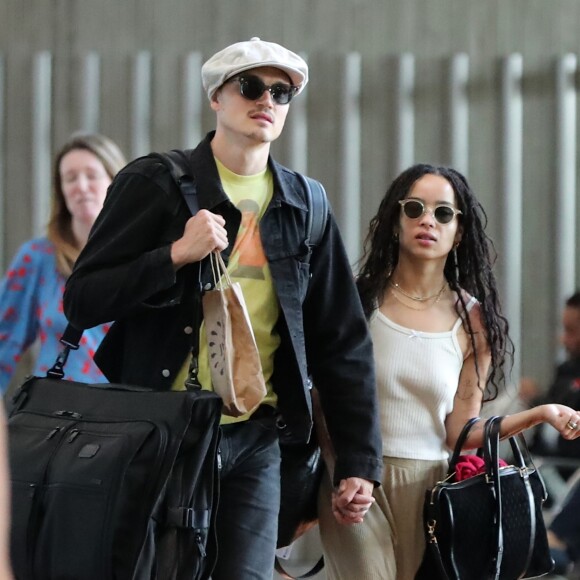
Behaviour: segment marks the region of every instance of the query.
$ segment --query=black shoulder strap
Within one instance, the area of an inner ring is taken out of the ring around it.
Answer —
[[[309,177],[298,174],[304,186],[308,208],[307,229],[305,243],[310,248],[317,246],[321,241],[327,221],[328,211],[328,201],[326,193],[321,183]],[[194,184],[194,177],[192,176],[185,151],[176,149],[163,153],[154,153],[150,154],[164,163],[179,186],[193,216],[199,211],[199,205]]]
[[[309,177],[299,174],[298,175],[303,184],[306,194],[306,198],[308,207],[307,228],[305,243],[311,249],[319,244],[322,238],[326,225],[328,214],[328,201],[326,193],[321,183]]]
[[[321,183],[309,177],[298,174],[304,186],[308,208],[307,229],[305,243],[310,248],[317,246],[321,241],[326,224],[328,213],[328,201],[326,193]],[[164,163],[179,186],[193,216],[199,211],[199,205],[194,184],[194,177],[192,176],[185,151],[176,149],[163,153],[154,153],[150,154]]]
[[[200,209],[194,177],[189,164],[187,151],[176,149],[163,153],[152,153],[151,157],[159,159],[167,168],[180,189],[192,216],[196,215]],[[187,390],[197,390],[202,388],[198,378],[199,333],[194,332],[191,337],[191,359],[187,378],[185,384]],[[202,320],[201,307],[201,295],[202,291],[201,278],[201,265],[198,265],[198,282],[199,292],[194,293],[194,306],[193,327],[197,328]]]
[[[186,152],[182,150],[175,149],[164,153],[152,153],[149,157],[157,158],[167,167],[173,178],[180,188],[183,195],[192,215],[195,215],[199,210],[199,204],[196,189],[194,183],[194,177],[191,173]]]

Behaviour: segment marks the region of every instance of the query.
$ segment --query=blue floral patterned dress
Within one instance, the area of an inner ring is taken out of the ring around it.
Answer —
[[[39,338],[40,350],[34,366],[34,374],[42,377],[53,364],[62,347],[59,341],[67,324],[62,302],[65,279],[57,270],[53,244],[47,238],[38,238],[27,242],[21,246],[0,283],[0,392],[5,392],[23,352]],[[84,331],[79,350],[71,353],[65,368],[65,378],[86,382],[106,381],[104,377],[91,358],[109,328],[106,324]]]

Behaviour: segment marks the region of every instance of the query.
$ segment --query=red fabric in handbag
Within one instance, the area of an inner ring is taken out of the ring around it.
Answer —
[[[476,455],[464,455],[459,458],[456,464],[455,477],[455,481],[462,481],[479,474],[485,472],[485,464],[484,459]],[[499,466],[504,468],[508,464],[503,460],[499,458]]]

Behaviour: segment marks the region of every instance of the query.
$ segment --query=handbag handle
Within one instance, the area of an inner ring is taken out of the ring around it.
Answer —
[[[504,547],[503,540],[501,484],[499,474],[499,434],[502,417],[492,416],[486,422],[484,428],[484,435],[483,448],[487,482],[491,484],[491,489],[492,495],[495,501],[495,511],[496,515],[495,520],[496,527],[495,531],[496,545],[496,549],[491,553],[495,555],[493,562],[494,569],[493,578],[499,580]]]
[[[314,566],[309,570],[297,576],[291,574],[285,570],[278,556],[276,556],[275,559],[274,568],[279,575],[283,578],[289,580],[298,580],[303,579],[310,578],[314,576],[320,572],[324,567],[324,556],[321,556]]]
[[[484,432],[484,459],[486,467],[486,477],[491,484],[496,508],[496,557],[494,563],[495,568],[493,579],[499,580],[504,549],[503,536],[502,503],[501,482],[499,462],[499,435],[503,416],[493,416],[486,421]],[[530,516],[530,536],[528,544],[528,549],[524,571],[528,568],[531,561],[535,542],[536,528],[536,505],[529,477],[529,469],[523,457],[518,441],[522,442],[529,456],[529,451],[522,434],[518,436],[509,437],[516,465],[526,489]]]
[[[456,465],[461,455],[462,449],[469,434],[474,425],[480,420],[480,417],[473,417],[467,421],[463,427],[461,432],[456,442],[452,456],[449,462],[449,466],[447,475],[449,476],[455,473]]]
[[[209,256],[213,280],[215,288],[221,290],[232,286],[233,284],[226,265],[221,254],[218,250],[214,250]]]

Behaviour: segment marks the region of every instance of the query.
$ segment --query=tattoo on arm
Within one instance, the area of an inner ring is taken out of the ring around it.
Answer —
[[[458,385],[458,388],[455,395],[458,399],[466,401],[472,399],[474,395],[474,385],[472,380],[467,379]]]

